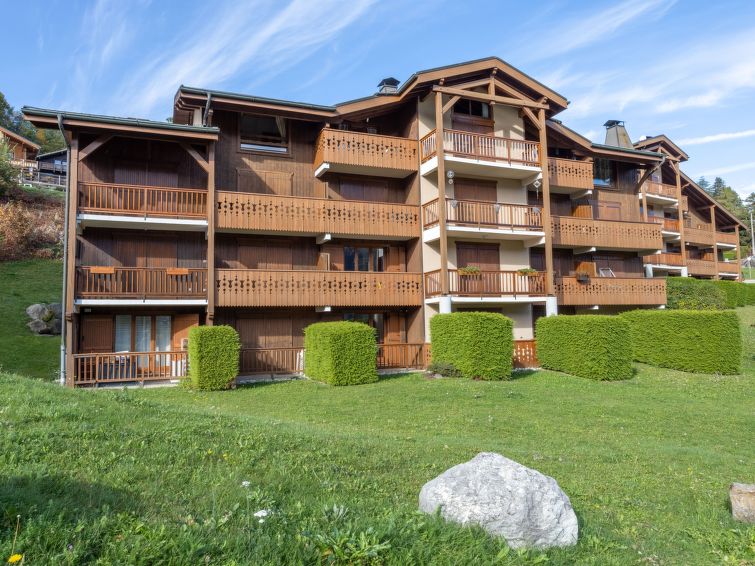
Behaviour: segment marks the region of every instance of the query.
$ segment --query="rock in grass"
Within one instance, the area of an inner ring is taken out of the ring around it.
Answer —
[[[733,483],[730,487],[730,497],[733,519],[744,522],[755,524],[755,484],[749,484]]]
[[[578,522],[567,495],[562,491],[554,479],[496,453],[480,453],[468,462],[452,467],[424,485],[419,495],[420,509],[431,514],[439,510],[443,519],[463,525],[478,525],[490,534],[504,537],[510,547],[515,549],[524,547],[542,549],[552,547],[564,547],[576,544],[578,539]]]

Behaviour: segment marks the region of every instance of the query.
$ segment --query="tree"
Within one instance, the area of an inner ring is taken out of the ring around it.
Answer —
[[[700,177],[697,182],[698,186],[703,189],[706,193],[710,194],[710,190],[711,186],[709,181],[704,177]]]
[[[31,123],[24,119],[21,111],[15,109],[10,105],[2,92],[0,92],[0,126],[4,127],[40,145],[41,146],[40,153],[45,153],[61,149],[65,147],[65,142],[62,135],[57,129],[45,130],[37,130]]]
[[[0,196],[6,195],[7,191],[15,187],[18,174],[16,170],[11,164],[8,158],[10,150],[7,140],[3,138],[0,141]]]

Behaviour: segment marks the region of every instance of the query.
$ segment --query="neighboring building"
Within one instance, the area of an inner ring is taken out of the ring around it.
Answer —
[[[12,165],[21,168],[36,168],[36,157],[40,148],[39,145],[12,131],[0,126],[0,139],[3,139],[8,145],[10,151],[8,156]]]
[[[173,378],[185,373],[187,330],[198,324],[230,324],[238,330],[242,343],[242,374],[301,370],[303,328],[318,320],[360,320],[377,329],[379,367],[419,367],[426,361],[429,320],[435,313],[474,309],[501,312],[514,319],[517,365],[527,365],[533,357],[533,330],[536,317],[562,312],[604,312],[665,305],[665,279],[652,277],[654,261],[677,237],[656,215],[673,216],[679,198],[694,211],[704,207],[698,188],[681,174],[673,196],[657,204],[653,184],[667,182],[672,159],[658,147],[632,146],[620,122],[607,122],[608,144],[594,144],[554,119],[567,105],[567,99],[499,59],[492,58],[415,73],[401,87],[396,79],[383,79],[376,94],[330,107],[181,86],[175,97],[173,123],[167,123],[24,108],[25,117],[38,127],[63,127],[71,137],[66,280],[65,368],[68,384]],[[713,204],[715,244],[733,241],[739,224],[717,204]]]
[[[67,154],[68,152],[66,148],[38,155],[36,159],[37,163],[37,172],[33,180],[39,183],[62,187],[66,186],[67,178]]]

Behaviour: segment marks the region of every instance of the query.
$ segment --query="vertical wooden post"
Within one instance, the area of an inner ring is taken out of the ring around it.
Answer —
[[[441,273],[441,295],[448,295],[449,291],[448,272],[448,247],[446,221],[447,212],[446,195],[446,177],[444,157],[444,140],[443,113],[442,107],[443,103],[442,93],[435,92],[436,143],[438,198],[439,238]]]
[[[208,276],[207,283],[208,287],[207,292],[207,310],[206,325],[214,325],[216,285],[215,270],[215,225],[216,209],[215,172],[215,142],[211,141],[208,146],[207,153],[208,168],[207,177],[207,187],[208,191],[207,200],[207,272]]]
[[[647,184],[643,183],[640,188],[641,192],[641,199],[643,211],[643,221],[648,223],[648,212],[646,194],[646,185]]]
[[[686,244],[685,240],[683,206],[682,202],[683,198],[681,184],[681,179],[680,170],[678,162],[672,162],[672,166],[675,172],[677,203],[678,219],[680,238],[680,246],[682,266],[686,268],[687,264]]]
[[[742,281],[741,259],[740,236],[740,228],[738,224],[735,226],[736,242],[736,250],[737,272],[737,281]]]
[[[714,279],[720,279],[719,272],[718,263],[718,259],[717,234],[715,218],[715,206],[709,206],[712,232],[713,236],[713,249],[714,257],[715,275]]]
[[[77,341],[74,335],[74,330],[77,329],[74,323],[75,293],[75,287],[76,279],[75,274],[77,241],[77,213],[79,197],[78,181],[79,165],[79,145],[78,134],[74,133],[71,140],[70,155],[70,162],[68,166],[69,184],[69,207],[66,213],[68,217],[68,232],[66,236],[66,243],[67,249],[66,253],[67,261],[64,267],[66,280],[65,318],[63,322],[66,326],[65,363],[66,385],[74,386],[74,345]]]
[[[553,251],[552,240],[551,209],[547,149],[547,134],[544,109],[539,109],[538,113],[540,152],[540,158],[542,174],[543,211],[542,216],[543,228],[545,236],[545,256],[546,278],[546,293],[549,297],[554,295]]]

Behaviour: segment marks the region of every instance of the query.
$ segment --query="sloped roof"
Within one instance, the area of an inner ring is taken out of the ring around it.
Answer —
[[[634,143],[634,147],[638,149],[657,147],[662,147],[671,155],[683,161],[687,161],[690,156],[664,134],[655,136],[649,137]]]
[[[0,126],[0,131],[6,136],[13,139],[22,144],[34,148],[35,150],[39,150],[41,146],[25,137],[4,127]]]

